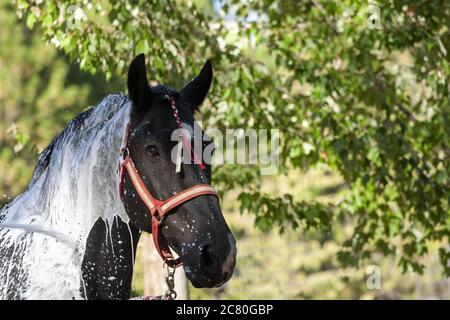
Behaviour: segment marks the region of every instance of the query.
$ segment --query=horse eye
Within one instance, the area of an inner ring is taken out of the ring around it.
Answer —
[[[146,153],[152,156],[153,157],[157,156],[158,154],[159,156],[159,152],[158,149],[156,145],[146,145],[145,148]]]

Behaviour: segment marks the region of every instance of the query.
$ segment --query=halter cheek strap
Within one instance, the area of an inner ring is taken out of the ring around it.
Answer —
[[[175,268],[182,264],[181,256],[175,260],[167,242],[162,236],[159,231],[161,223],[168,214],[180,205],[189,201],[194,198],[204,195],[213,195],[217,197],[219,196],[212,186],[208,184],[201,184],[195,185],[180,192],[165,200],[161,200],[157,199],[150,193],[136,168],[129,152],[128,144],[130,133],[130,124],[127,124],[123,146],[121,150],[122,154],[122,159],[119,165],[119,192],[122,202],[124,202],[123,183],[126,171],[132,183],[139,196],[151,213],[152,235],[155,247],[163,260],[169,266]],[[170,103],[174,105],[174,100]]]
[[[177,124],[180,133],[179,142],[179,147],[180,147],[184,144],[185,149],[188,153],[190,156],[192,162],[199,165],[202,170],[205,170],[205,166],[204,166],[203,162],[198,159],[196,154],[192,151],[191,146],[189,141],[184,135],[184,133],[181,121],[179,117],[179,113],[174,98],[170,96],[167,96],[167,100],[168,99],[170,104],[173,111],[173,115]],[[177,165],[176,172],[178,173],[180,170],[181,157],[181,153],[177,154]]]

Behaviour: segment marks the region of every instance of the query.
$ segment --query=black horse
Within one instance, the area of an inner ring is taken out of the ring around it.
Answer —
[[[123,181],[123,200],[118,195],[118,167],[121,146],[128,125],[130,132],[128,144],[129,152],[146,188],[156,199],[166,199],[190,187],[211,182],[211,169],[208,164],[202,169],[199,165],[183,163],[181,172],[176,172],[176,165],[170,157],[177,142],[171,139],[172,133],[178,126],[169,100],[173,99],[183,126],[194,127],[194,112],[198,111],[209,89],[212,79],[212,68],[208,60],[200,73],[179,92],[162,85],[150,87],[147,80],[144,55],[134,58],[129,68],[128,79],[129,98],[122,95],[109,95],[98,105],[79,115],[65,129],[41,154],[28,189],[0,212],[0,299],[129,299],[136,248],[142,231],[151,232],[151,213],[138,194],[126,172]],[[235,241],[223,217],[217,197],[205,194],[179,205],[162,220],[159,228],[161,236],[181,258],[186,275],[195,287],[218,287],[229,280],[234,270],[236,254]]]

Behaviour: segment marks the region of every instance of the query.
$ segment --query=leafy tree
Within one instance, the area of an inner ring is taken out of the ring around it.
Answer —
[[[205,108],[205,121],[220,128],[231,127],[277,128],[282,129],[280,174],[287,174],[290,168],[307,168],[324,165],[340,173],[349,188],[345,198],[337,204],[301,202],[290,194],[268,194],[260,191],[261,179],[257,166],[223,166],[216,169],[215,179],[223,190],[239,187],[241,208],[255,213],[257,225],[263,229],[277,227],[282,230],[287,226],[328,230],[335,222],[354,221],[353,235],[345,243],[339,255],[341,262],[355,264],[377,252],[398,255],[401,269],[421,272],[423,267],[418,258],[426,253],[431,242],[441,243],[440,258],[446,274],[450,275],[448,240],[450,230],[449,199],[449,97],[450,3],[446,1],[421,2],[411,1],[378,1],[378,7],[370,7],[366,1],[287,0],[269,1],[214,1],[215,12],[208,6],[197,7],[192,1],[84,1],[72,8],[73,1],[17,1],[18,12],[30,26],[39,25],[46,39],[62,49],[83,68],[92,72],[103,71],[109,76],[124,73],[131,58],[140,51],[146,53],[154,80],[163,80],[176,87],[195,73],[207,57],[211,57],[216,73],[216,82],[209,96],[210,108]]]
[[[0,203],[6,203],[11,198],[23,190],[30,180],[37,153],[44,149],[67,122],[84,109],[97,101],[103,95],[109,91],[106,87],[117,90],[117,84],[114,88],[114,80],[107,84],[102,76],[93,77],[85,72],[80,72],[77,66],[71,66],[65,58],[61,57],[53,46],[46,45],[42,40],[42,35],[37,31],[31,31],[20,21],[16,14],[16,8],[9,1],[0,0],[0,145]],[[97,88],[95,93],[92,89],[94,82]]]

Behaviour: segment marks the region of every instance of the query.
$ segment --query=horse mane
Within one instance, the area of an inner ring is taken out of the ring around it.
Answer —
[[[42,299],[68,299],[80,297],[80,270],[88,234],[97,220],[102,218],[110,229],[116,217],[128,224],[129,219],[118,195],[117,169],[123,133],[128,122],[131,108],[130,98],[121,94],[107,95],[97,106],[90,108],[73,119],[52,141],[39,156],[28,188],[0,211],[0,256],[2,260],[0,264],[0,300],[4,291],[9,287],[15,298]],[[22,264],[21,272],[15,276],[14,283],[10,283],[10,265]],[[54,277],[63,273],[68,277]]]
[[[61,132],[53,138],[49,145],[39,154],[31,180],[30,185],[43,174],[49,165],[55,146],[61,141],[82,129],[90,129],[83,127],[86,125],[87,121],[92,115],[94,110],[101,105],[106,103],[110,106],[119,105],[121,107],[130,100],[127,96],[120,94],[110,94],[103,99],[97,106],[93,106],[84,111],[71,120]],[[98,122],[101,124],[105,124],[106,120],[98,118]],[[93,125],[96,126],[99,124],[94,122]]]

